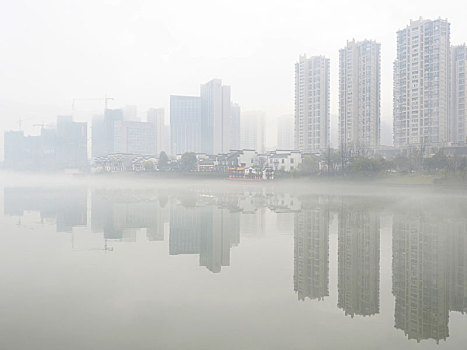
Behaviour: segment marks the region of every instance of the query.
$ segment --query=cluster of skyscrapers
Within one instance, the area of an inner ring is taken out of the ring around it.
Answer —
[[[402,151],[417,148],[431,151],[448,146],[464,146],[467,142],[467,122],[465,70],[467,59],[467,45],[450,46],[450,23],[446,19],[427,20],[420,18],[397,32],[397,55],[394,62],[393,97],[393,139],[395,148]],[[223,85],[219,78],[201,85],[199,96],[170,96],[170,126],[165,124],[163,109],[151,108],[147,114],[147,122],[138,121],[135,105],[119,109],[105,109],[104,115],[94,118],[92,125],[92,158],[116,154],[158,155],[162,150],[174,155],[190,152],[212,155],[225,154],[231,150],[251,149],[264,154],[265,118],[263,112],[240,113],[240,106],[232,102],[230,86]],[[371,40],[357,41],[351,40],[339,52],[339,111],[338,122],[339,150],[348,155],[371,155],[381,147],[381,44]],[[330,60],[323,56],[307,57],[303,54],[295,66],[295,112],[294,121],[284,116],[278,123],[278,149],[293,149],[306,153],[321,153],[330,148]],[[42,128],[41,136],[27,137],[20,131],[5,133],[5,166],[15,168],[44,168],[48,169],[85,166],[87,158],[87,124],[73,122],[72,117],[59,117],[56,130]]]
[[[466,45],[450,46],[450,23],[445,19],[427,20],[421,19],[410,22],[407,27],[397,32],[397,56],[394,63],[393,110],[393,135],[394,145],[397,149],[406,150],[412,147],[434,149],[449,146],[465,145],[467,141],[467,112],[465,105],[467,91],[465,87],[465,68],[467,56]],[[370,154],[380,146],[381,136],[381,62],[380,55],[381,45],[374,41],[366,40],[358,42],[351,40],[339,53],[339,148],[349,154]],[[301,55],[295,69],[295,148],[304,152],[320,152],[329,147],[329,59],[322,56],[309,57]]]
[[[222,81],[218,79],[214,79],[200,86],[200,96],[170,96],[170,111],[171,145],[172,153],[179,154],[186,152],[213,154],[227,153],[230,149],[238,149],[240,146],[240,110],[239,106],[231,102],[231,91],[230,86],[222,85]]]

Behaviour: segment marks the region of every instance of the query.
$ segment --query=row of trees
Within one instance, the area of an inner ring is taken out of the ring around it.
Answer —
[[[422,174],[439,175],[445,178],[456,178],[461,179],[463,183],[467,178],[467,157],[458,155],[454,156],[448,156],[440,151],[428,157],[424,157],[420,151],[411,152],[407,155],[399,155],[389,161],[379,156],[370,157],[363,155],[358,155],[354,157],[343,157],[339,151],[329,150],[324,154],[317,156],[310,155],[305,156],[300,166],[292,175],[306,176],[311,175],[329,176],[340,175],[355,177],[375,177],[384,174],[392,173],[407,174],[419,173]],[[196,171],[198,165],[196,154],[192,152],[188,152],[183,154],[179,161],[175,162],[171,162],[165,152],[160,152],[157,169],[153,162],[147,160],[144,164],[145,171],[171,171],[185,173]]]
[[[399,155],[389,161],[379,156],[370,157],[363,155],[359,155],[352,157],[345,157],[338,151],[330,150],[320,156],[306,156],[297,172],[295,172],[301,175],[323,175],[321,176],[343,175],[367,177],[372,177],[387,173],[394,173],[407,174],[418,173],[434,175],[440,175],[446,178],[451,177],[461,178],[463,182],[467,177],[467,157],[459,155],[449,156],[440,151],[428,157],[424,156],[423,152],[419,150],[411,152],[407,155]]]
[[[184,153],[179,161],[175,163],[170,162],[168,157],[166,153],[162,151],[159,156],[157,167],[151,160],[146,160],[143,164],[144,169],[149,172],[158,170],[159,171],[168,171],[189,172],[197,170],[197,159],[195,153],[189,152]]]

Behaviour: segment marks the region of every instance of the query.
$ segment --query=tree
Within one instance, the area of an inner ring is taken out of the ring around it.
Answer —
[[[183,172],[189,172],[197,170],[197,159],[195,153],[191,152],[187,152],[182,155],[182,156],[179,162],[179,170]]]
[[[168,168],[168,164],[169,160],[167,154],[163,151],[161,151],[159,156],[158,169],[161,171],[163,171],[167,169]]]
[[[317,157],[311,156],[305,156],[302,162],[299,167],[300,172],[304,174],[311,174],[318,173],[319,169],[319,160]]]
[[[392,162],[393,168],[398,171],[405,173],[413,171],[415,167],[415,163],[411,160],[413,159],[407,157],[403,155],[399,155],[394,158]]]
[[[149,160],[144,160],[146,161],[143,161],[142,165],[145,171],[149,172],[150,171],[154,171],[155,169],[155,165],[153,161]]]
[[[387,169],[389,164],[382,158],[373,158],[365,157],[361,156],[353,159],[349,166],[349,172],[354,175],[368,177],[375,176]]]
[[[429,158],[424,159],[423,165],[425,169],[429,170],[430,171],[438,171],[447,168],[448,164],[448,159],[446,155],[443,152],[439,151],[431,157]]]

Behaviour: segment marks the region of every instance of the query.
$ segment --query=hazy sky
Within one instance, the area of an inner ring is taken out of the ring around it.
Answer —
[[[451,24],[451,42],[455,44],[467,41],[466,1],[398,0],[386,1],[364,0],[354,1],[270,0],[266,1],[178,0],[163,1],[151,0],[40,0],[1,0],[0,6],[0,116],[2,121],[0,131],[17,128],[20,116],[27,130],[33,130],[32,123],[55,120],[56,113],[70,114],[72,98],[102,98],[106,93],[114,98],[111,108],[135,103],[142,118],[149,107],[165,107],[167,120],[170,94],[199,94],[199,84],[218,77],[232,87],[232,98],[245,110],[264,110],[270,119],[286,114],[293,114],[294,92],[294,66],[299,54],[324,55],[331,59],[331,124],[336,126],[337,104],[338,50],[350,40],[374,39],[382,43],[382,99],[383,141],[392,140],[389,127],[392,123],[392,65],[395,55],[395,32],[420,16],[427,18],[448,18]],[[78,117],[80,112],[98,113],[104,104],[81,101],[76,107]],[[273,139],[271,128],[267,139]]]

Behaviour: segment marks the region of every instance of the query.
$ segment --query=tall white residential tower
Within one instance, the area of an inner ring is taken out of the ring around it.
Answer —
[[[467,109],[465,105],[467,98],[466,79],[465,74],[467,73],[466,69],[467,63],[467,48],[465,44],[457,46],[453,46],[451,49],[451,98],[450,121],[450,141],[456,145],[465,145],[467,142]]]
[[[397,32],[397,57],[394,63],[394,103],[393,108],[394,146],[403,149],[414,147],[431,149],[446,145],[449,138],[449,113],[450,37],[450,25],[447,20],[440,19],[434,20],[425,20],[421,18],[411,22],[407,27]]]
[[[295,140],[295,148],[303,152],[310,152],[317,153],[328,148],[329,144],[330,116],[329,104],[330,96],[330,75],[329,70],[330,60],[322,56],[316,56],[308,58],[304,55],[299,57],[299,62],[295,64],[295,124],[294,128]]]
[[[340,149],[349,154],[363,154],[373,150],[380,145],[380,77],[381,73],[380,56],[380,44],[374,41],[366,40],[359,42],[353,40],[347,42],[347,46],[339,51],[339,139]]]

